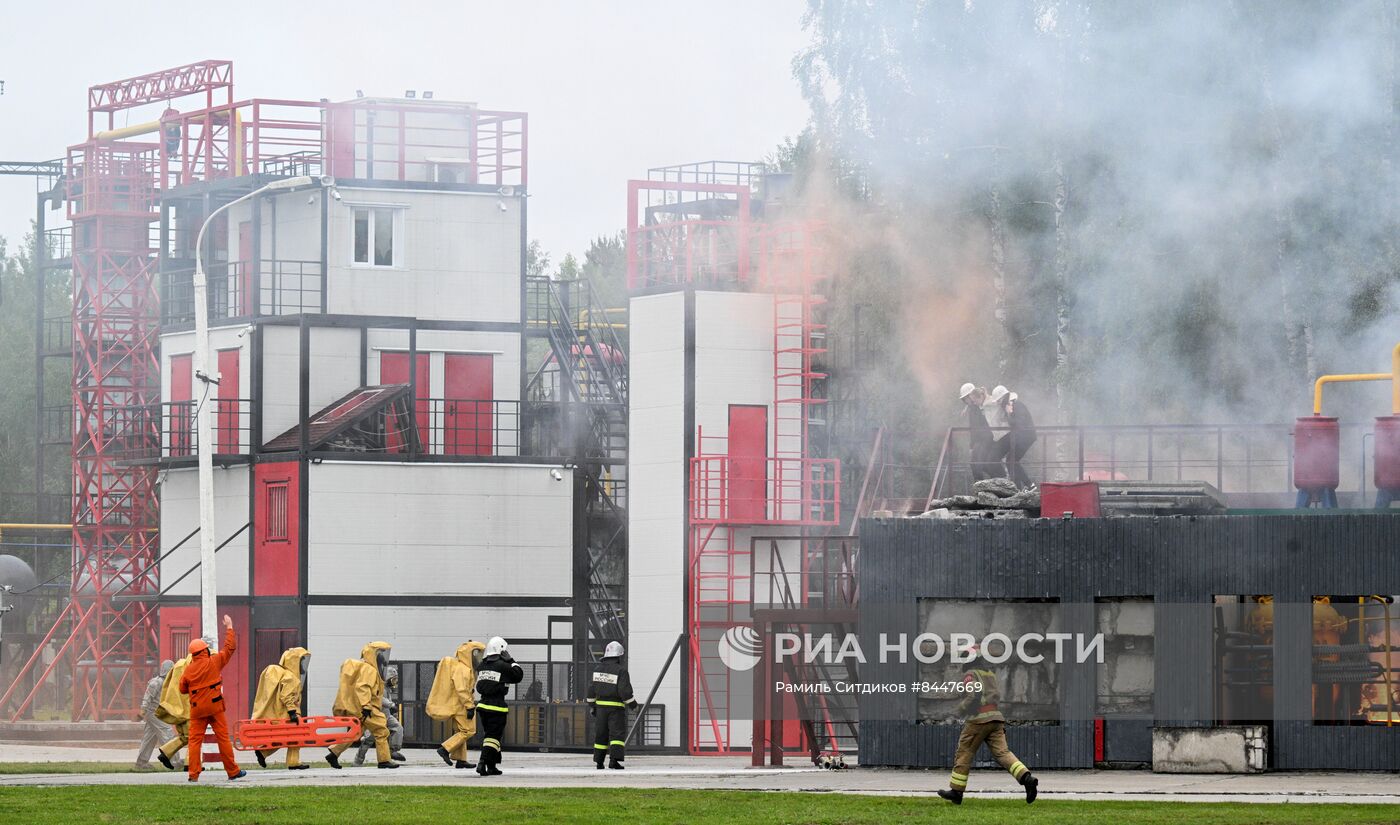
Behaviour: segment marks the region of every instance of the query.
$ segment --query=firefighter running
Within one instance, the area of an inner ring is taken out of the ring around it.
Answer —
[[[499,768],[503,748],[501,740],[506,724],[508,711],[506,697],[511,685],[520,683],[523,678],[523,671],[510,655],[506,641],[500,637],[493,637],[488,641],[485,651],[486,655],[476,673],[476,691],[480,698],[476,705],[476,714],[480,720],[484,735],[481,752],[476,770],[480,776],[499,775],[503,773]]]
[[[970,714],[967,718],[959,738],[948,790],[937,790],[939,796],[956,804],[961,804],[970,774],[973,761],[981,745],[985,742],[993,758],[1023,786],[1027,803],[1034,803],[1038,790],[1038,781],[1008,747],[1005,731],[1005,718],[998,708],[999,692],[995,675],[982,664],[979,650],[974,646],[963,683],[972,689],[967,691],[958,708],[960,714]]]
[[[184,763],[180,756],[180,751],[188,745],[190,706],[189,697],[179,691],[180,680],[192,657],[187,656],[175,662],[171,670],[165,674],[159,697],[159,703],[154,712],[155,717],[175,729],[175,736],[160,747],[157,753],[157,759],[168,770],[184,770]]]
[[[624,768],[627,709],[636,707],[629,674],[622,662],[624,647],[620,642],[608,642],[603,659],[594,666],[587,694],[591,714],[595,717],[594,760],[597,769],[604,769],[604,757],[608,757],[608,768],[620,770]]]

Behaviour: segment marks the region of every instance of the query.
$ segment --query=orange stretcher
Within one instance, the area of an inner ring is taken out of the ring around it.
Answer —
[[[362,737],[362,727],[359,719],[346,716],[304,716],[299,723],[294,724],[284,719],[266,719],[240,720],[236,722],[233,734],[233,743],[235,748],[243,751],[280,749],[290,747],[310,748],[323,747],[357,741]]]

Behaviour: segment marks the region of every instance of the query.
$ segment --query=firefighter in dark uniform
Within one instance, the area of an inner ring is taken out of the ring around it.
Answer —
[[[503,748],[501,740],[508,716],[506,697],[511,685],[520,683],[523,678],[523,669],[512,660],[507,643],[502,637],[492,637],[487,644],[484,657],[477,672],[475,688],[480,697],[475,710],[480,722],[484,737],[476,770],[479,775],[499,775],[503,773],[499,768]]]
[[[1038,781],[1008,747],[1005,731],[1005,718],[998,708],[999,692],[995,675],[983,663],[975,645],[962,683],[967,689],[958,709],[959,714],[967,716],[959,738],[948,790],[938,790],[939,796],[956,804],[961,804],[973,761],[981,745],[985,742],[993,758],[1023,786],[1027,803],[1034,803],[1038,790]]]
[[[622,663],[624,648],[620,642],[612,641],[606,647],[603,659],[594,667],[586,698],[595,721],[594,760],[597,769],[604,769],[604,756],[608,756],[608,769],[624,769],[627,708],[637,708],[628,672]]]

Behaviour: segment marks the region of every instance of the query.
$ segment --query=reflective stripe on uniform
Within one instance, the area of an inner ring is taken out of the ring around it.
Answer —
[[[497,740],[493,738],[485,738],[483,740],[482,747],[485,748],[489,747],[497,750],[501,750],[501,743]]]
[[[607,750],[608,746],[603,744],[595,743],[593,747],[598,750]]]
[[[625,707],[625,703],[617,701],[599,699],[595,701],[595,704],[600,706],[619,707]]]
[[[625,742],[621,740],[610,740],[610,746],[618,746],[620,747],[625,746]]]
[[[956,789],[962,789],[966,787],[968,779],[967,775],[954,772],[950,774],[950,786]]]
[[[1028,772],[1028,768],[1021,761],[1017,761],[1010,767],[1009,771],[1015,778],[1019,779],[1024,773]]]
[[[505,713],[509,710],[507,707],[484,704],[485,703],[480,703],[475,706],[479,709],[487,710]]]

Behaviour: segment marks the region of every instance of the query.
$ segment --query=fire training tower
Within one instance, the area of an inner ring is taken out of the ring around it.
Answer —
[[[683,745],[692,753],[726,754],[750,749],[752,740],[754,610],[766,607],[769,594],[755,592],[752,582],[775,565],[793,574],[788,597],[803,600],[799,582],[808,565],[805,534],[839,524],[839,462],[812,455],[813,429],[825,425],[819,357],[825,352],[825,330],[818,317],[824,280],[812,223],[784,220],[781,194],[785,176],[766,175],[761,164],[709,162],[654,170],[629,185],[628,249],[631,339],[631,546],[655,551],[634,553],[630,561],[632,670],[661,670],[673,644],[684,650],[683,666],[666,673],[661,701],[682,706],[684,721],[667,732],[667,744]]]

